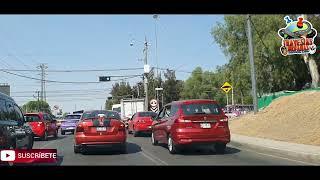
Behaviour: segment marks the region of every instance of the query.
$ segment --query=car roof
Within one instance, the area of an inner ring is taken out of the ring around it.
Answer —
[[[186,100],[174,101],[166,105],[179,104],[177,105],[185,104],[200,103],[212,103],[217,104],[217,101],[208,99],[189,99],[191,100]]]
[[[92,110],[88,111],[84,111],[83,115],[85,113],[101,112],[108,112],[119,113],[117,111],[103,110]]]
[[[25,113],[25,115],[41,115],[46,114],[48,113],[38,112],[36,113]]]

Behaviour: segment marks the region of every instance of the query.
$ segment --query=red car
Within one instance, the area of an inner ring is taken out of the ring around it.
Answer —
[[[58,136],[58,128],[56,120],[52,118],[49,114],[40,112],[41,113],[27,113],[24,115],[27,123],[30,125],[32,130],[35,137],[39,137],[43,140],[47,141],[48,140],[48,136],[52,135],[55,138],[59,137]]]
[[[90,148],[109,148],[111,149],[116,148],[122,152],[120,153],[126,153],[127,148],[126,147],[126,130],[125,125],[122,121],[118,113],[114,111],[95,110],[91,111],[84,112],[81,118],[76,127],[75,136],[74,153],[84,153]]]
[[[158,115],[153,122],[151,139],[153,145],[157,145],[159,142],[167,144],[169,152],[172,154],[176,153],[184,147],[189,145],[193,146],[202,145],[213,145],[217,153],[224,153],[226,148],[226,144],[230,142],[230,133],[228,125],[228,119],[216,101],[210,100],[186,100],[184,101],[176,101],[169,104],[162,108]]]
[[[151,119],[157,116],[158,115],[154,112],[137,112],[137,113],[133,115],[131,119],[129,119],[128,126],[128,134],[133,133],[134,137],[135,137],[141,132],[151,132],[151,128],[153,120]]]

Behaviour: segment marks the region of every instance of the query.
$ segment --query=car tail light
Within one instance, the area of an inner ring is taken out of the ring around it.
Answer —
[[[125,130],[125,124],[121,123],[118,129],[119,130]]]
[[[76,132],[84,132],[84,128],[83,125],[79,124],[76,128]]]
[[[39,128],[42,124],[43,126],[43,122],[38,122],[38,126]]]
[[[228,122],[228,117],[224,117],[223,119],[220,119],[220,122]]]

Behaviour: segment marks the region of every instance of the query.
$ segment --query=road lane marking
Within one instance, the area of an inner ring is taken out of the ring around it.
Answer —
[[[142,151],[152,157],[156,160],[157,160],[161,163],[163,164],[161,165],[170,165],[168,163],[162,160],[151,153],[142,148],[141,149]]]
[[[265,155],[263,156],[268,156],[276,158],[283,159],[290,161],[296,162],[308,165],[313,165],[318,166],[319,164],[310,163],[302,161],[291,159],[287,158],[274,155],[267,154],[258,152],[251,150],[245,149],[235,146],[231,145],[233,146],[228,146],[231,147],[235,147],[240,149],[243,150],[256,153],[256,154]]]
[[[154,159],[143,152],[140,152],[140,154],[141,154],[145,157],[153,162],[157,165],[162,165],[162,164]]]

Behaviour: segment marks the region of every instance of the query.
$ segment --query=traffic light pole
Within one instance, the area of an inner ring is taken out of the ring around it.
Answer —
[[[254,109],[254,114],[258,112],[257,94],[256,89],[256,79],[255,75],[254,58],[253,46],[252,39],[251,25],[250,18],[251,20],[249,13],[247,16],[247,24],[248,36],[249,54],[251,68],[251,72],[252,90],[253,101]]]

